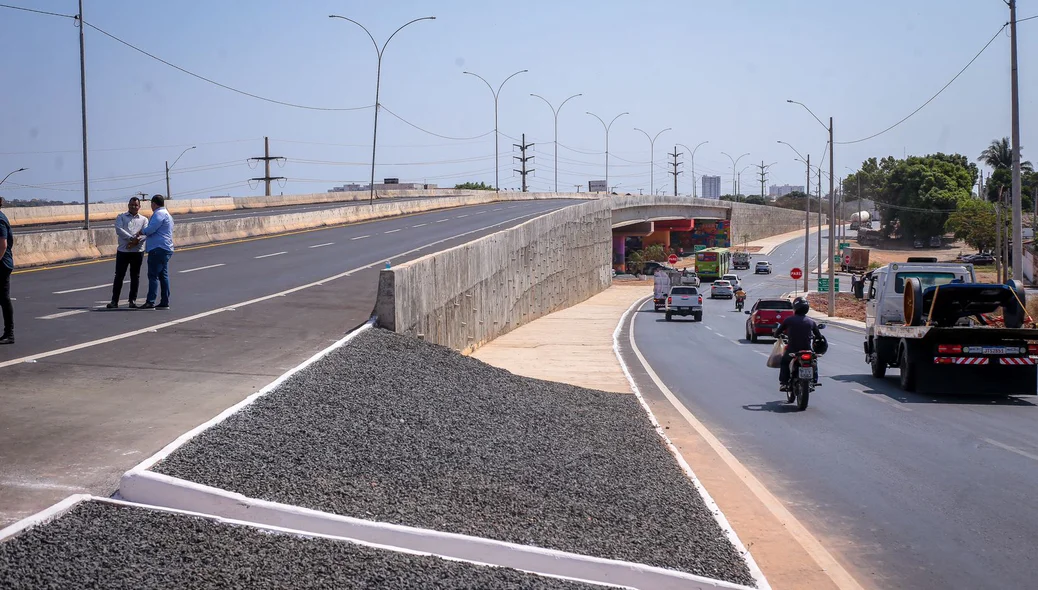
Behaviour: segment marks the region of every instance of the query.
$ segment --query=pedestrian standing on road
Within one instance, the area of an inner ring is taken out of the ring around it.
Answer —
[[[173,240],[174,220],[164,206],[164,196],[155,194],[150,201],[153,212],[148,224],[137,234],[138,238],[147,238],[148,272],[149,287],[146,302],[141,308],[148,309],[169,310],[170,288],[168,266],[174,251]],[[160,297],[158,305],[154,304],[158,295]]]
[[[10,280],[14,267],[12,248],[14,243],[14,238],[9,221],[5,214],[0,210],[0,309],[2,309],[3,331],[0,337],[0,344],[11,344],[15,343],[14,332],[13,307],[10,294]],[[1,210],[5,201],[0,196],[0,208]]]
[[[128,297],[129,308],[137,308],[136,300],[138,293],[140,273],[144,255],[146,240],[137,236],[148,225],[148,219],[139,214],[141,200],[137,197],[132,197],[128,203],[128,210],[117,217],[115,223],[115,228],[119,244],[116,255],[116,268],[111,301],[107,306],[108,310],[117,308],[121,293],[123,283],[128,268],[130,273],[130,285]]]

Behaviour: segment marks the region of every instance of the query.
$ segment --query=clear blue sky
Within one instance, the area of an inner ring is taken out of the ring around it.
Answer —
[[[581,92],[561,110],[559,124],[559,189],[604,177],[604,131],[588,110],[607,120],[628,110],[612,129],[610,181],[621,192],[649,191],[649,141],[633,127],[654,133],[671,126],[655,144],[655,185],[673,187],[664,162],[677,141],[692,146],[709,140],[696,154],[696,174],[721,174],[723,193],[731,190],[732,164],[721,152],[750,154],[738,166],[774,162],[767,184],[803,184],[805,170],[781,139],[818,161],[827,139],[823,129],[803,108],[785,103],[787,97],[807,103],[820,118],[835,117],[836,141],[854,140],[884,129],[918,107],[958,72],[1009,18],[1002,0],[876,0],[869,2],[789,0],[619,2],[607,0],[500,2],[450,1],[347,2],[326,0],[253,2],[86,0],[85,20],[172,63],[235,88],[279,100],[323,107],[364,107],[374,104],[375,50],[363,29],[327,15],[342,14],[364,23],[380,43],[403,22],[432,14],[438,20],[414,23],[392,39],[383,62],[381,103],[415,125],[442,135],[472,139],[457,142],[427,134],[381,113],[376,176],[449,185],[468,180],[494,182],[493,100],[484,83],[462,71],[478,72],[495,85],[516,70],[529,69],[506,84],[500,99],[501,187],[516,188],[512,142],[522,134],[537,144],[533,190],[550,190],[554,184],[552,111],[529,93],[541,94],[554,103]],[[92,200],[121,201],[138,191],[164,193],[164,161],[197,144],[176,166],[172,179],[175,198],[262,194],[245,159],[262,154],[262,136],[270,136],[272,153],[289,159],[273,173],[289,178],[274,194],[321,192],[344,182],[368,182],[373,109],[333,112],[295,109],[241,96],[172,69],[87,28],[86,42]],[[71,20],[0,8],[0,49],[4,86],[0,123],[0,174],[25,166],[0,189],[6,197],[81,200],[81,176],[78,32]],[[990,140],[1010,133],[1009,38],[1004,32],[960,79],[925,109],[897,129],[867,142],[836,147],[837,177],[871,156],[956,152],[975,158]],[[1025,158],[1038,160],[1038,21],[1019,24],[1022,139]],[[74,0],[3,0],[7,3],[67,14],[77,12]],[[751,167],[742,174],[743,192],[760,191],[755,172]],[[1019,18],[1038,15],[1038,0],[1019,0]],[[686,152],[678,190],[690,194],[690,163]]]

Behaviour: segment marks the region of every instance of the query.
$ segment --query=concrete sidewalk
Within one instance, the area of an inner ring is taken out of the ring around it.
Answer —
[[[798,523],[789,521],[775,505],[775,498],[752,487],[745,476],[747,468],[733,458],[722,456],[686,418],[650,384],[642,384],[642,395],[667,434],[726,517],[738,536],[747,547],[773,588],[861,588],[855,582],[837,584],[808,548],[818,542]],[[631,385],[624,374],[613,347],[613,335],[622,316],[635,301],[652,293],[651,285],[614,285],[605,291],[575,306],[538,319],[490,342],[474,352],[473,357],[520,375],[620,393],[632,393]],[[643,373],[640,367],[631,367],[636,376]]]

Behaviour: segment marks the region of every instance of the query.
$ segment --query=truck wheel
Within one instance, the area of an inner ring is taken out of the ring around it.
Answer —
[[[1022,328],[1027,318],[1026,303],[1026,292],[1022,284],[1019,280],[1010,279],[1006,283],[1009,287],[1017,296],[1003,308],[1003,316],[1006,328]]]
[[[702,320],[702,312],[695,312],[693,318],[693,320],[697,322],[701,322]]]
[[[873,345],[873,351],[871,355],[871,371],[874,378],[880,379],[884,378],[886,374],[887,366],[885,359],[882,359],[875,345]]]
[[[666,312],[665,316],[665,320],[669,322],[670,321],[672,320],[672,316],[671,312]]]
[[[915,391],[916,385],[915,365],[908,358],[907,350],[901,350],[900,369],[900,383],[901,387],[904,391],[911,392]]]

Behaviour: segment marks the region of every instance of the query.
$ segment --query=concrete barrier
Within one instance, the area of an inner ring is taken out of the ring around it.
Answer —
[[[521,325],[554,311],[574,305],[603,290],[611,284],[611,207],[608,200],[595,200],[547,214],[512,228],[381,272],[375,310],[380,326],[467,352]]]
[[[731,210],[729,218],[731,222],[731,232],[730,237],[733,245],[781,234],[804,229],[805,219],[805,212],[775,207],[742,203],[729,203]],[[817,212],[812,212],[810,217],[812,225],[817,223]],[[827,216],[823,215],[823,223],[827,223]]]

